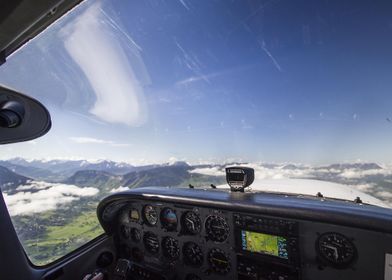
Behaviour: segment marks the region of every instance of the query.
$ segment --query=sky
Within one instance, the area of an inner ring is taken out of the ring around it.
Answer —
[[[294,162],[312,164],[354,161],[371,161],[391,163],[392,155],[392,3],[388,1],[323,1],[300,0],[237,1],[163,0],[137,1],[86,1],[85,2],[10,57],[0,69],[0,83],[16,89],[41,101],[50,111],[53,124],[51,131],[43,137],[29,142],[5,145],[1,148],[0,157],[109,159],[140,164],[173,160],[185,160],[189,162],[218,162],[236,160],[251,162]]]

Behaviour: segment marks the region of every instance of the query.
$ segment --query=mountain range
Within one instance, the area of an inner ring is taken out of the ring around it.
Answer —
[[[61,181],[81,170],[88,170],[105,171],[117,175],[125,174],[135,169],[134,165],[105,160],[97,161],[93,162],[85,160],[28,160],[21,158],[14,158],[12,159],[0,161],[0,166],[5,167],[14,172],[24,176],[39,180],[52,181],[56,182]]]
[[[187,185],[193,183],[206,184],[208,185],[212,183],[216,184],[225,182],[221,176],[212,176],[190,172],[196,168],[184,162],[180,162],[140,166],[135,166],[127,164],[110,161],[90,162],[86,161],[61,160],[41,161],[37,160],[29,161],[19,158],[0,161],[0,186],[3,186],[3,190],[8,190],[24,184],[29,181],[41,181],[74,185],[82,187],[94,187],[106,192],[121,186],[129,188],[151,186],[172,186]]]
[[[136,166],[126,163],[104,160],[99,161],[75,160],[28,160],[21,158],[0,161],[0,186],[9,189],[24,184],[30,180],[69,184],[84,187],[96,187],[106,191],[121,186],[131,188],[149,186],[175,186],[192,184],[201,185],[224,184],[224,168],[229,164],[213,164],[191,165],[185,162],[180,162],[140,166]],[[380,181],[386,176],[392,176],[387,170],[375,163],[343,163],[316,167],[294,164],[280,164],[260,163],[254,165],[256,176],[278,176],[301,178],[313,178],[341,183],[369,178],[376,181]],[[358,172],[362,172],[359,179],[355,177]],[[240,165],[238,162],[230,165]]]
[[[0,166],[0,184],[1,188],[3,191],[7,191],[15,188],[20,185],[27,184],[25,183],[31,179],[21,175],[20,175],[2,166]]]

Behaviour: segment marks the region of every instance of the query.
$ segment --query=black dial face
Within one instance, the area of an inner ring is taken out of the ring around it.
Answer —
[[[141,232],[136,228],[131,228],[130,233],[130,234],[132,241],[136,242],[136,243],[140,242],[141,238]]]
[[[164,256],[171,260],[175,260],[178,259],[179,255],[179,245],[177,240],[171,237],[164,237],[162,241],[162,248]]]
[[[157,235],[151,232],[147,232],[144,234],[143,241],[144,245],[147,251],[153,254],[155,254],[159,252],[159,241]]]
[[[126,225],[121,225],[120,229],[121,235],[124,239],[128,239],[130,235],[130,228]]]
[[[199,233],[201,230],[201,220],[198,214],[192,211],[189,211],[182,215],[182,223],[184,232],[190,234],[194,235]]]
[[[158,220],[158,215],[156,210],[153,206],[149,205],[146,205],[143,209],[143,216],[145,221],[148,225],[153,226],[157,224]]]
[[[348,238],[341,234],[337,233],[323,233],[318,239],[316,245],[316,249],[318,253],[322,260],[323,260],[332,266],[339,268],[344,268],[348,266],[355,260],[357,255],[357,251],[355,245]]]
[[[161,222],[163,227],[169,231],[173,231],[176,230],[177,226],[177,216],[173,209],[169,208],[164,208],[161,212],[161,217],[160,215]]]
[[[225,219],[224,218],[219,216],[214,215],[208,217],[205,225],[207,237],[211,240],[217,242],[224,242],[227,238],[229,234],[229,227]]]
[[[230,263],[229,259],[225,253],[221,250],[217,248],[214,248],[209,252],[208,257],[208,261],[212,270],[216,273],[221,274],[225,274],[229,272],[230,270]]]
[[[185,243],[183,248],[184,260],[186,264],[193,266],[198,266],[202,265],[203,261],[203,253],[200,247],[196,243],[192,242],[188,242],[186,243]]]

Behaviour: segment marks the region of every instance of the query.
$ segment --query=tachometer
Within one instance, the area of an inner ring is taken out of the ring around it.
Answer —
[[[177,240],[171,237],[164,237],[162,241],[162,248],[164,256],[171,260],[175,260],[178,259],[179,255],[179,245]]]
[[[144,245],[147,251],[153,254],[155,254],[159,252],[159,241],[157,235],[151,232],[147,232],[144,234],[143,241]]]
[[[216,273],[221,274],[225,274],[229,272],[230,270],[230,262],[228,257],[221,249],[215,248],[209,252],[208,257],[208,261],[212,270]]]
[[[156,210],[153,206],[149,205],[146,205],[143,209],[143,216],[145,221],[148,225],[153,226],[157,224],[158,220],[158,215]]]
[[[176,230],[177,226],[177,216],[173,209],[169,208],[165,208],[161,211],[161,215],[160,217],[162,226],[167,230],[169,231],[173,231]]]
[[[203,253],[200,247],[200,246],[193,242],[189,242],[185,243],[183,248],[184,260],[185,263],[192,266],[200,266],[203,262]]]
[[[350,239],[343,235],[338,233],[329,232],[324,234],[320,235],[316,243],[316,249],[321,259],[326,262],[332,266],[339,268],[343,268],[347,267],[355,260],[357,255],[357,251],[355,246]]]
[[[182,221],[183,231],[186,233],[194,235],[200,232],[201,230],[201,220],[198,214],[192,211],[188,211],[182,215]]]
[[[207,235],[208,239],[209,239],[216,242],[224,242],[227,238],[229,234],[229,227],[226,221],[223,217],[212,215],[207,218],[205,225]]]

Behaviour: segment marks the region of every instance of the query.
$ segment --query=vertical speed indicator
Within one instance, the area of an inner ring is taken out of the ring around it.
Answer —
[[[316,250],[321,260],[330,265],[337,268],[345,268],[352,264],[355,260],[357,256],[357,250],[355,246],[351,240],[345,236],[339,233],[329,232],[320,235],[316,243]]]
[[[198,214],[192,211],[188,211],[182,215],[182,223],[183,231],[188,234],[194,235],[199,233],[201,230],[201,220]]]

